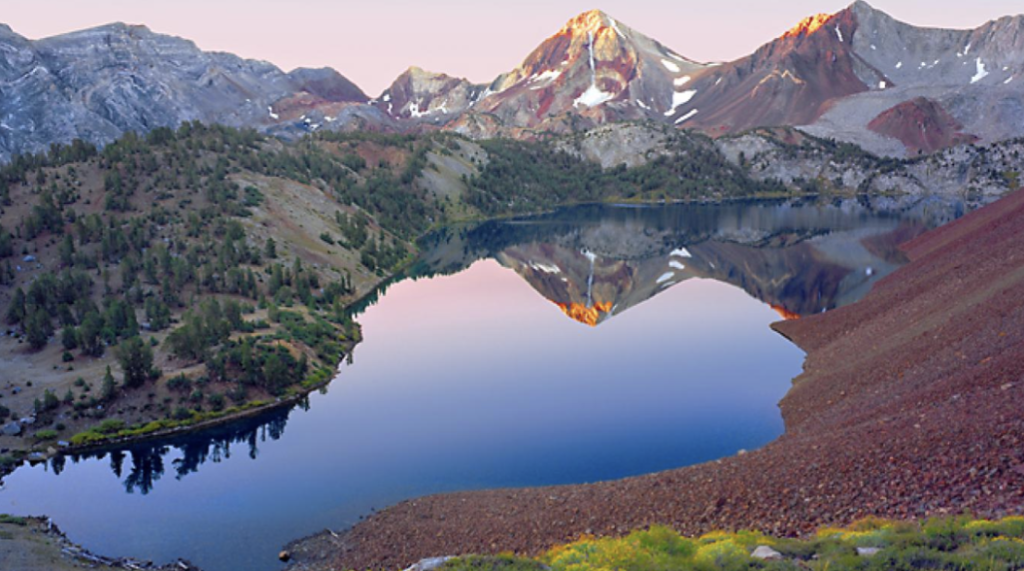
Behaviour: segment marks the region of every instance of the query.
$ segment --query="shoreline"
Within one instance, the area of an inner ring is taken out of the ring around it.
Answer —
[[[105,571],[115,570],[182,571],[201,571],[199,567],[186,560],[178,559],[166,564],[158,564],[127,557],[113,557],[98,555],[72,541],[50,518],[43,516],[7,517],[0,514],[0,532],[6,536],[0,538],[0,555],[17,569],[31,571],[52,571],[76,569],[83,567],[98,569]]]
[[[340,535],[327,531],[288,544],[296,570],[401,568],[427,557],[509,551],[529,555],[585,535],[616,536],[653,524],[666,524],[689,536],[713,530],[747,528],[781,535],[801,535],[823,525],[843,525],[868,516],[910,519],[970,511],[979,517],[999,517],[1024,511],[1024,415],[1014,404],[1024,392],[1024,259],[1017,253],[1024,240],[1024,192],[1020,191],[901,246],[912,262],[881,281],[863,301],[819,316],[774,324],[772,328],[808,352],[803,370],[781,403],[786,433],[757,451],[685,468],[594,484],[449,493],[404,501],[375,514]]]

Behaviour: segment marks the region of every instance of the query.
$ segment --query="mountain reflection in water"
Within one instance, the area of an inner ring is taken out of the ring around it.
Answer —
[[[562,210],[546,216],[443,229],[423,239],[424,256],[409,276],[414,277],[459,272],[481,258],[492,257],[524,278],[538,293],[555,304],[569,317],[592,327],[682,282],[695,278],[712,279],[738,286],[753,297],[772,306],[786,319],[817,313],[859,300],[877,281],[906,262],[897,245],[962,214],[961,206],[933,199],[862,199],[833,200],[740,201],[723,204],[682,204],[654,207],[592,205]]]

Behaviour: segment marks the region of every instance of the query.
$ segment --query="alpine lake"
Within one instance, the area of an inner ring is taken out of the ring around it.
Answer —
[[[0,513],[50,516],[75,541],[93,552],[164,562],[184,557],[208,571],[280,569],[277,554],[286,542],[327,528],[341,532],[378,509],[416,496],[460,490],[596,482],[705,462],[762,446],[784,432],[777,404],[801,370],[803,353],[769,327],[772,322],[820,313],[861,299],[874,283],[906,262],[896,244],[964,214],[963,205],[935,199],[846,198],[745,201],[710,204],[578,206],[545,215],[447,228],[423,238],[419,262],[353,307],[365,339],[339,368],[334,382],[296,407],[177,438],[83,456],[69,456],[17,470],[0,486]]]

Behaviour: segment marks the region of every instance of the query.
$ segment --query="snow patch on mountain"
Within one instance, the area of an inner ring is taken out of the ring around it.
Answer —
[[[976,61],[976,73],[971,79],[970,83],[972,84],[976,83],[980,81],[989,75],[989,73],[986,69],[985,65],[979,56]]]
[[[602,90],[595,85],[591,85],[585,92],[573,101],[574,108],[583,105],[589,107],[593,107],[614,99],[616,94],[609,93]]]
[[[676,120],[674,124],[680,124],[688,120],[694,116],[698,113],[698,109],[693,109]]]
[[[541,89],[549,85],[562,75],[562,71],[558,70],[547,70],[542,73],[532,76],[527,83],[542,83],[542,85],[537,85],[530,88],[535,90]]]
[[[611,27],[619,36],[625,38],[625,36],[618,27],[615,19],[609,17],[608,19]]]
[[[606,102],[614,98],[616,94],[609,93],[602,90],[596,85],[596,71],[594,51],[594,41],[593,32],[588,32],[589,38],[588,48],[591,73],[591,85],[578,97],[574,100],[573,105],[575,107],[582,105],[589,107],[593,107]]]
[[[689,90],[681,92],[673,92],[671,108],[665,112],[665,116],[671,116],[676,112],[677,108],[687,103],[696,95],[697,91],[695,90]]]

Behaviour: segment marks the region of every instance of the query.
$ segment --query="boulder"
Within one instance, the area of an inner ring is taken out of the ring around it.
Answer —
[[[7,436],[16,436],[20,435],[22,431],[22,427],[20,423],[16,421],[9,423],[3,427],[2,431],[2,435]]]
[[[865,557],[871,557],[878,554],[881,550],[881,548],[875,547],[857,547],[857,555]]]
[[[752,558],[763,560],[777,560],[782,559],[782,554],[768,546],[762,545],[756,548],[751,554]]]
[[[452,557],[448,556],[445,556],[443,557],[436,557],[423,559],[404,570],[405,571],[434,571],[440,567]]]

